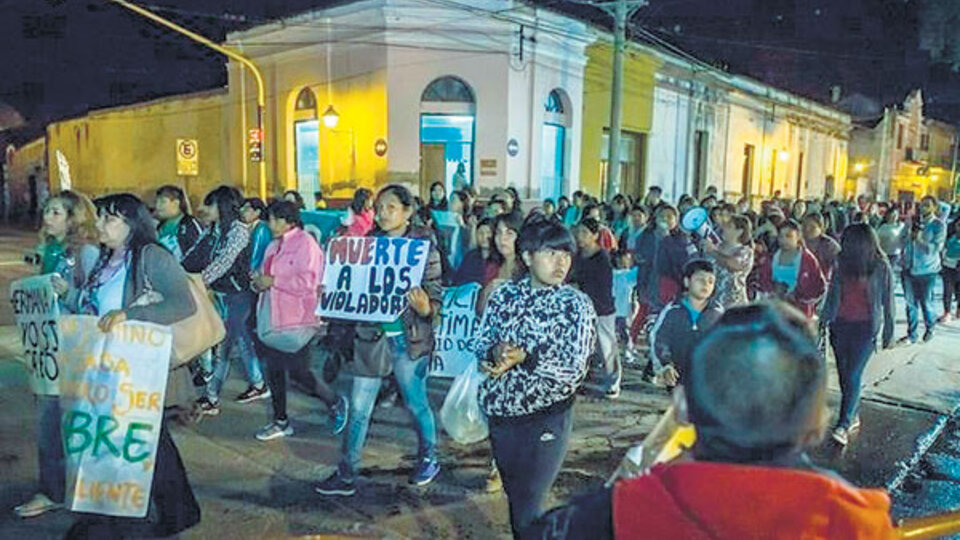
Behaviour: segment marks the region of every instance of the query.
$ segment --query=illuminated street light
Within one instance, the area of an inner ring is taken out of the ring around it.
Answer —
[[[337,127],[339,120],[339,115],[331,103],[325,111],[322,116],[323,122],[326,127],[331,129]]]
[[[854,165],[854,170],[859,173],[864,171],[866,169],[866,165],[861,162],[859,162]]]
[[[790,153],[786,151],[781,151],[779,152],[778,153],[778,157],[781,162],[786,162],[788,161],[790,157]]]

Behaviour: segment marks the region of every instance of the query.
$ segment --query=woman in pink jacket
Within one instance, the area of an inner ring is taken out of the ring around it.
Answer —
[[[268,224],[274,239],[265,251],[261,273],[254,278],[253,286],[261,293],[261,302],[269,298],[270,310],[270,329],[282,331],[314,326],[318,323],[315,313],[323,269],[323,251],[311,235],[303,231],[299,210],[294,203],[278,199],[267,207]],[[283,352],[267,345],[257,339],[260,356],[267,361],[267,381],[270,386],[274,420],[259,431],[255,437],[262,441],[293,435],[293,429],[287,416],[286,403],[287,372],[289,371],[329,407],[334,434],[338,434],[346,425],[348,401],[344,396],[338,396],[327,384],[313,376],[308,368],[309,344],[294,353]]]

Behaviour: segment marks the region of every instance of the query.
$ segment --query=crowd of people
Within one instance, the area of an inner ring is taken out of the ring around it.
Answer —
[[[477,308],[481,323],[471,346],[486,376],[477,398],[490,426],[491,475],[507,494],[512,529],[517,536],[540,522],[544,501],[561,467],[572,432],[572,405],[594,365],[601,396],[618,399],[624,365],[636,365],[650,381],[684,392],[701,437],[696,449],[713,461],[744,463],[797,458],[796,449],[810,442],[802,422],[821,404],[825,351],[833,351],[843,396],[830,436],[844,446],[859,427],[860,381],[875,348],[894,346],[894,283],[900,283],[906,296],[908,328],[900,343],[917,343],[921,314],[928,342],[938,324],[960,316],[960,231],[956,208],[927,195],[919,204],[771,198],[754,207],[748,198],[728,202],[711,187],[700,201],[685,194],[672,206],[655,186],[641,199],[619,194],[607,203],[580,191],[525,209],[517,190],[506,187],[484,202],[467,186],[448,195],[438,182],[423,201],[401,185],[388,185],[377,192],[357,188],[336,235],[421,238],[431,241],[424,279],[406,295],[409,307],[391,323],[319,321],[316,315],[325,255],[319,238],[303,228],[301,195],[293,190],[268,203],[223,185],[206,194],[195,216],[186,193],[176,185],[162,186],[148,202],[127,193],[92,200],[68,190],[50,197],[44,209],[40,249],[41,273],[53,273],[63,312],[96,315],[104,332],[128,319],[171,324],[196,309],[188,290],[188,274],[198,274],[214,296],[226,330],[225,340],[188,367],[171,371],[166,405],[187,405],[199,417],[218,417],[232,361],[239,360],[247,388],[233,399],[241,404],[270,399],[273,420],[253,435],[263,442],[294,434],[286,403],[289,373],[326,406],[331,433],[342,436],[342,455],[334,472],[314,488],[322,496],[353,496],[375,402],[399,394],[410,413],[420,442],[410,484],[427,485],[440,473],[437,425],[427,394],[428,365],[443,287],[475,282],[482,286]],[[82,515],[70,533],[71,538],[171,535],[190,527],[201,518],[179,454],[164,424],[161,432],[149,517],[141,520]],[[750,373],[749,387],[794,388],[796,395],[821,397],[789,402],[766,391],[767,421],[798,424],[775,432],[786,439],[760,442],[725,439],[725,429],[749,430],[746,406],[733,404],[717,385],[731,377],[717,361],[708,361],[704,343],[721,352],[764,325],[774,329],[768,353],[794,367],[774,371],[757,353],[736,360],[736,373]],[[23,517],[35,516],[62,505],[65,480],[57,398],[38,396],[40,493],[15,510]],[[264,342],[260,330],[321,326],[342,338],[318,340],[346,361],[353,379],[346,396],[308,367],[313,338],[291,353]],[[710,217],[706,228],[691,230],[683,223],[690,210],[700,208]],[[147,288],[159,292],[164,300],[144,306],[136,302]],[[938,314],[932,298],[938,275],[943,285],[943,310]],[[759,311],[751,304],[772,299],[792,307]],[[615,492],[599,502],[609,518],[611,501],[630,495]],[[776,452],[750,453],[750,445],[776,444]],[[767,384],[775,377],[792,377],[789,383]],[[816,366],[804,372],[797,362]]]

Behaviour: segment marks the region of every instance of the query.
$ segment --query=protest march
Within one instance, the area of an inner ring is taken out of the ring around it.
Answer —
[[[498,191],[485,203],[469,191],[422,201],[404,186],[391,183],[378,192],[359,189],[346,209],[311,215],[293,191],[266,203],[225,185],[206,194],[198,216],[188,213],[184,189],[171,185],[158,189],[150,210],[141,198],[121,192],[92,200],[74,191],[63,191],[47,202],[40,251],[48,257],[36,275],[12,282],[10,300],[38,413],[39,488],[35,497],[14,510],[25,519],[63,508],[77,515],[67,538],[169,536],[189,529],[201,521],[201,510],[168,424],[192,421],[198,430],[232,413],[221,407],[232,363],[240,363],[244,391],[231,398],[240,406],[263,400],[271,412],[269,423],[248,436],[262,444],[299,437],[307,422],[291,417],[286,399],[301,390],[322,402],[324,435],[341,438],[339,455],[311,485],[316,497],[350,497],[367,488],[363,459],[378,405],[401,400],[419,441],[406,479],[413,490],[431,484],[451,462],[441,454],[440,438],[483,454],[488,474],[485,491],[506,493],[510,531],[516,537],[575,538],[584,530],[606,537],[651,526],[659,538],[700,525],[646,517],[640,500],[656,509],[669,505],[660,486],[679,473],[744,486],[738,467],[756,467],[779,489],[795,489],[829,505],[833,492],[870,501],[870,515],[843,515],[843,525],[894,533],[882,491],[850,487],[827,475],[801,488],[794,468],[769,469],[757,455],[789,460],[815,439],[800,423],[783,429],[769,444],[756,442],[771,427],[737,417],[744,409],[729,400],[731,386],[781,417],[801,417],[826,407],[821,390],[829,346],[844,382],[863,368],[847,363],[851,335],[893,343],[890,303],[894,253],[880,252],[878,235],[903,228],[892,205],[873,223],[871,210],[810,201],[766,200],[759,211],[712,196],[671,205],[653,187],[643,200],[620,196],[608,204],[581,192],[526,209],[512,190]],[[578,399],[620,400],[625,369],[635,369],[647,383],[688,402],[692,420],[672,406],[649,437],[650,451],[628,454],[604,490],[549,510],[546,505],[571,441],[573,410]],[[915,210],[922,226],[915,235],[895,236],[918,264],[951,263],[958,240],[940,204],[929,197]],[[829,438],[842,448],[859,432],[860,388],[847,385]],[[429,401],[427,379],[446,382],[442,407]],[[723,425],[701,424],[704,409],[732,415]],[[918,339],[918,314],[914,309],[909,334],[900,340],[908,345]],[[762,389],[785,386],[797,400],[778,399]],[[740,380],[715,365],[714,356],[737,368]],[[738,523],[719,520],[718,530],[735,531]],[[882,315],[874,327],[862,322],[873,312]],[[921,258],[944,249],[940,262]],[[926,322],[925,341],[934,333],[935,322]],[[681,457],[666,470],[654,463]],[[583,512],[584,504],[599,505],[600,512]]]

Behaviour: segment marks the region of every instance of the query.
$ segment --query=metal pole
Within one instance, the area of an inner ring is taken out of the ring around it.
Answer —
[[[955,132],[954,139],[954,144],[951,171],[951,179],[953,186],[953,192],[952,196],[955,201],[958,197],[958,189],[960,189],[960,179],[957,174],[958,156],[958,152],[960,152],[960,135]]]
[[[622,124],[623,69],[623,58],[626,40],[627,0],[618,0],[615,6],[614,15],[614,37],[613,68],[611,94],[610,127],[608,157],[608,169],[606,187],[606,200],[611,200],[620,191],[620,147]]]
[[[257,124],[261,139],[261,159],[259,163],[259,185],[260,197],[266,201],[267,195],[267,186],[265,153],[265,133],[263,123],[265,108],[265,87],[262,75],[257,66],[248,58],[232,50],[222,46],[201,35],[196,33],[126,0],[109,0],[119,5],[208,47],[236,61],[249,68],[253,74],[257,84]]]

